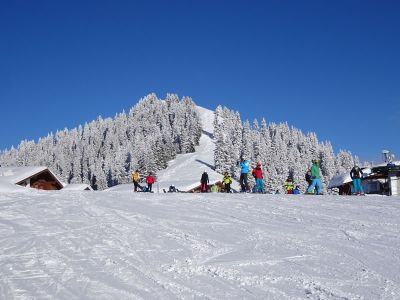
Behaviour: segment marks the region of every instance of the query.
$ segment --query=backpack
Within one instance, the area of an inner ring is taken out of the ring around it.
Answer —
[[[148,192],[148,188],[147,187],[143,187],[142,191],[144,192]]]
[[[306,182],[307,181],[311,181],[312,177],[311,175],[311,171],[307,171],[305,175]]]

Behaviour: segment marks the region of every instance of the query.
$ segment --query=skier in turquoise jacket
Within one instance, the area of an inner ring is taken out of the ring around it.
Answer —
[[[241,170],[240,179],[241,191],[244,192],[249,191],[250,189],[248,185],[248,174],[250,163],[247,159],[246,161],[242,156],[240,166]]]
[[[312,192],[311,192],[315,186],[315,192],[317,195],[321,193],[321,186],[320,173],[318,164],[318,160],[314,159],[313,161],[312,159],[313,166],[312,164],[311,170],[312,182],[310,186],[308,188],[306,192],[308,194],[312,194]]]

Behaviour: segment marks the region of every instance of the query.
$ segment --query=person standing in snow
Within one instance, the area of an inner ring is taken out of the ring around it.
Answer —
[[[307,188],[312,184],[312,179],[311,170],[309,169],[306,173],[305,175],[305,179],[308,185]]]
[[[148,192],[152,192],[152,186],[155,181],[154,176],[153,178],[151,171],[148,176],[146,178],[146,182],[148,186]]]
[[[310,169],[308,170],[307,171],[305,175],[305,179],[308,184],[308,186],[310,186],[312,182],[311,170]]]
[[[300,194],[300,188],[301,187],[297,186],[293,189],[293,194]]]
[[[257,193],[260,189],[261,191],[261,193],[265,193],[264,187],[263,178],[261,167],[261,163],[259,162],[257,162],[256,167],[253,169],[252,174],[255,178],[256,182],[256,184],[254,188],[254,193]]]
[[[287,194],[293,194],[294,185],[293,182],[292,178],[289,176],[285,182],[284,185],[284,189],[285,189]]]
[[[317,195],[321,193],[321,188],[320,173],[318,164],[318,160],[314,159],[312,161],[313,166],[312,164],[311,170],[312,182],[310,186],[308,188],[306,192],[308,194],[313,194],[312,191],[314,188],[315,186],[315,192]]]
[[[361,169],[356,165],[355,165],[350,172],[351,179],[353,180],[353,194],[364,194],[363,189],[361,185],[361,178],[363,177],[363,173]]]
[[[209,179],[208,175],[206,171],[204,171],[201,177],[201,181],[200,179],[201,185],[201,192],[206,192],[208,191],[208,187]]]
[[[231,188],[230,186],[232,182],[232,177],[227,173],[229,172],[225,172],[223,179],[223,181],[225,189],[226,192],[229,193],[231,192]]]
[[[139,170],[135,170],[132,175],[133,175],[134,190],[136,193],[138,188],[142,190],[142,188],[139,183],[140,177]]]
[[[242,192],[246,192],[250,190],[249,186],[248,185],[248,173],[250,165],[250,162],[242,157],[241,160],[240,166],[241,170],[240,179],[241,190]]]

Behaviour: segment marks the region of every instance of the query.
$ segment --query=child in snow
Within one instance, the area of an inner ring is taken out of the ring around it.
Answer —
[[[201,177],[201,181],[200,179],[201,185],[201,192],[208,192],[208,187],[209,179],[208,175],[206,171],[204,171]]]
[[[284,185],[284,189],[285,189],[287,194],[293,194],[293,190],[294,186],[292,178],[289,176],[285,182]]]
[[[146,178],[146,182],[148,186],[147,190],[148,192],[152,192],[152,186],[155,181],[154,176],[153,178],[151,171],[148,176]]]
[[[223,181],[225,189],[226,192],[229,193],[231,192],[231,188],[230,186],[232,182],[232,177],[227,173],[229,172],[225,172],[223,179]]]
[[[255,178],[256,182],[256,184],[254,188],[254,193],[257,193],[260,189],[261,191],[261,193],[265,193],[264,187],[263,178],[261,167],[261,163],[259,162],[258,161],[255,168],[254,168],[252,173]]]
[[[293,190],[293,194],[300,194],[300,187],[297,185]]]
[[[210,187],[212,188],[210,189],[212,193],[217,193],[218,192],[218,188],[216,184],[214,184]]]

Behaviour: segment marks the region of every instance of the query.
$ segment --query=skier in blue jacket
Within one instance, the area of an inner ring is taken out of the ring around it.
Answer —
[[[242,157],[241,160],[240,166],[241,170],[240,179],[240,183],[242,192],[250,191],[250,189],[248,185],[248,173],[250,165],[250,162]]]

